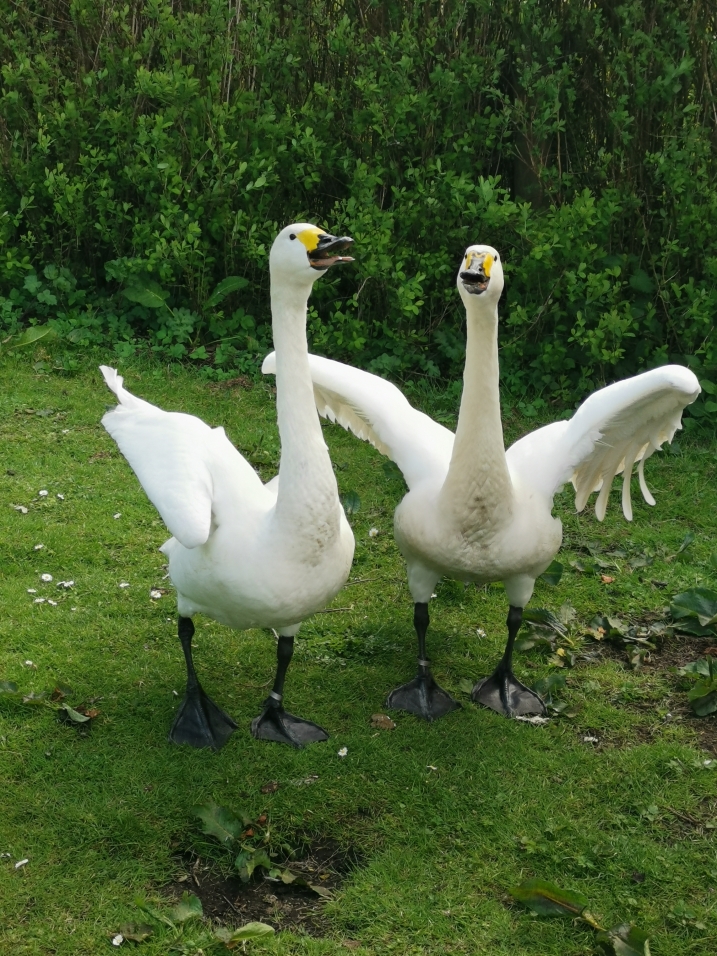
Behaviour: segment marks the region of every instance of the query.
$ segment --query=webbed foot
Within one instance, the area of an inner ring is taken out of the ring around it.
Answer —
[[[492,675],[476,683],[472,690],[471,697],[474,702],[479,703],[507,717],[513,717],[533,714],[544,715],[546,711],[545,705],[539,696],[519,681],[512,672],[501,663],[495,670]]]
[[[233,719],[214,703],[198,684],[197,686],[186,693],[178,710],[168,736],[169,741],[178,744],[186,744],[198,748],[211,748],[217,751],[222,748],[237,727]]]
[[[304,720],[291,714],[285,710],[280,700],[277,701],[275,696],[270,695],[264,703],[262,713],[252,721],[251,728],[252,737],[258,739],[287,744],[297,749],[301,749],[307,744],[328,740],[330,735],[318,725],[310,721]]]
[[[388,696],[386,706],[389,708],[410,712],[427,720],[432,721],[460,708],[460,703],[455,700],[437,684],[431,673],[426,669],[426,673],[421,673],[411,681],[393,690]]]

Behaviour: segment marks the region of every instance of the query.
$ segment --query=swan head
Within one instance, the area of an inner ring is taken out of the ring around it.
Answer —
[[[350,237],[336,237],[314,225],[307,223],[292,223],[280,232],[272,245],[269,260],[272,275],[281,276],[284,280],[310,284],[333,265],[340,262],[351,262],[354,258],[341,254],[354,243]]]
[[[466,307],[477,299],[491,300],[496,306],[504,286],[504,279],[501,259],[499,254],[493,247],[485,245],[472,245],[467,248],[457,278],[458,289]]]

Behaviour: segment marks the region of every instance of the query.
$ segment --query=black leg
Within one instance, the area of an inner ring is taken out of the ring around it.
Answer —
[[[191,646],[195,628],[191,619],[180,616],[178,620],[178,634],[184,653],[187,670],[187,682],[185,695],[180,705],[169,733],[169,741],[179,744],[185,743],[198,748],[209,747],[219,751],[238,725],[208,697],[199,683],[193,663]]]
[[[315,723],[301,719],[285,711],[282,702],[285,677],[294,652],[294,636],[279,636],[277,648],[277,669],[273,688],[263,705],[262,713],[252,721],[251,732],[255,738],[274,742],[285,743],[298,749],[309,743],[327,740],[330,735]]]
[[[392,691],[387,700],[387,707],[412,713],[431,721],[458,709],[461,705],[456,701],[436,683],[430,670],[430,663],[426,656],[426,635],[429,623],[428,603],[414,603],[414,625],[418,640],[418,670],[416,678]]]
[[[502,659],[491,676],[480,681],[473,687],[472,700],[508,717],[536,714],[544,715],[546,710],[541,698],[515,678],[512,669],[512,657],[515,640],[522,622],[523,608],[510,605],[507,621],[508,631],[508,640]]]

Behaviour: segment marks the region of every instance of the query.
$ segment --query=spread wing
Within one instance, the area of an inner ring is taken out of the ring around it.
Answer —
[[[507,452],[508,465],[515,482],[552,498],[562,485],[571,480],[576,490],[576,509],[582,511],[592,491],[600,491],[594,508],[599,521],[604,518],[613,478],[623,472],[622,507],[627,521],[632,519],[630,481],[634,465],[639,462],[638,474],[641,491],[648,504],[656,504],[644,479],[644,462],[667,441],[671,442],[676,431],[680,428],[683,409],[695,400],[700,391],[698,380],[689,369],[677,365],[667,365],[606,387],[592,394],[579,408],[569,421],[557,422],[539,429],[516,442]]]
[[[367,441],[398,464],[410,489],[430,475],[445,477],[451,457],[454,438],[453,433],[413,407],[396,386],[378,376],[332,360],[309,354],[309,361],[316,405],[319,414],[340,425]],[[275,374],[276,366],[275,355],[272,351],[265,359],[261,370],[266,374]]]
[[[100,366],[106,382],[121,403],[103,416],[102,423],[117,444],[170,531],[184,547],[193,548],[206,542],[211,530],[212,516],[217,504],[214,474],[218,463],[228,466],[238,477],[262,487],[259,478],[226,437],[223,428],[211,428],[199,419],[187,414],[166,412],[134,396],[123,387],[123,379],[114,369]]]

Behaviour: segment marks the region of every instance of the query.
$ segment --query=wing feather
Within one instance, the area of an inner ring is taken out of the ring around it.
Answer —
[[[102,366],[101,370],[109,387],[121,403],[103,417],[102,424],[115,441],[135,473],[148,497],[157,509],[171,533],[187,548],[194,548],[206,542],[211,530],[215,491],[213,465],[221,460],[234,464],[245,462],[227,438],[222,427],[213,429],[196,417],[182,413],[166,412],[126,391],[122,379],[115,370]]]
[[[435,475],[445,476],[451,456],[454,438],[452,432],[412,406],[396,386],[378,376],[323,357],[309,355],[316,407],[320,415],[352,432],[358,437],[369,442],[399,466],[410,489],[427,477]],[[261,370],[266,374],[275,374],[276,366],[275,355],[272,351],[264,360]]]
[[[630,477],[637,461],[640,487],[647,504],[655,503],[644,479],[644,462],[680,429],[683,409],[695,400],[700,391],[699,381],[691,371],[676,364],[655,369],[603,388],[589,397],[568,422],[553,423],[526,436],[514,444],[506,454],[513,479],[551,498],[562,485],[571,480],[576,492],[576,507],[579,512],[584,508],[591,493],[599,491],[595,515],[602,521],[606,511],[609,495],[615,476],[623,471],[622,505],[625,518],[632,520]]]

